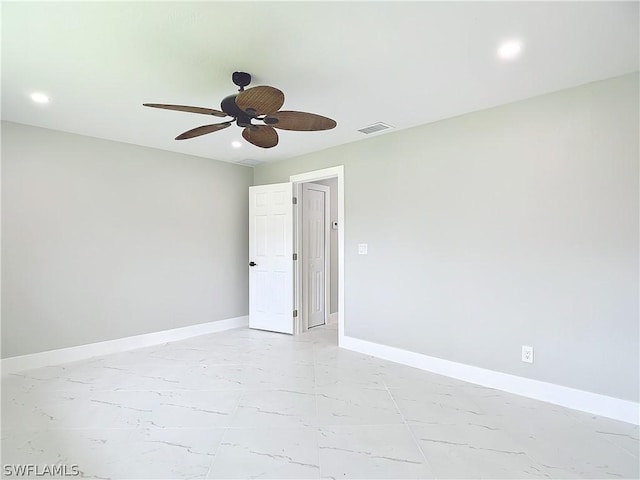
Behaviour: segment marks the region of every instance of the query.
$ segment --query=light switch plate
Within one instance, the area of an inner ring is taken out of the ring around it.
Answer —
[[[367,255],[368,251],[368,244],[364,243],[360,243],[362,244],[358,244],[358,254],[361,255]]]

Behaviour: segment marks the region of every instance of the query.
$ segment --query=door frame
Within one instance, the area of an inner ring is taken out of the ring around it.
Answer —
[[[299,184],[301,192],[299,198],[303,200],[299,204],[301,227],[301,240],[304,240],[304,214],[305,208],[304,195],[305,185],[312,185],[324,193],[324,200],[323,204],[324,214],[323,234],[324,246],[323,279],[324,277],[324,312],[323,325],[328,324],[330,312],[331,294],[330,288],[331,282],[331,255],[330,242],[331,222],[330,215],[331,211],[330,207],[330,187],[312,182],[304,182]],[[301,330],[305,331],[309,329],[309,323],[308,310],[304,304],[305,296],[309,302],[308,293],[308,289],[304,289],[305,278],[309,281],[308,274],[308,270],[305,269],[307,259],[305,256],[305,250],[301,242],[301,248],[298,252],[298,258],[301,264],[299,268],[301,272],[301,299],[299,315],[301,323]]]
[[[345,319],[344,308],[345,293],[344,288],[344,265],[345,251],[344,247],[345,231],[345,209],[344,194],[345,190],[344,173],[344,165],[332,167],[289,176],[293,186],[293,191],[296,198],[300,198],[301,184],[337,177],[338,190],[337,199],[338,225],[338,345],[343,343]],[[297,261],[294,267],[294,308],[301,312],[302,299],[301,282],[301,261]],[[295,252],[301,252],[301,240],[302,234],[301,209],[298,205],[294,205],[294,244]],[[294,320],[294,334],[303,333],[302,315],[298,315]]]

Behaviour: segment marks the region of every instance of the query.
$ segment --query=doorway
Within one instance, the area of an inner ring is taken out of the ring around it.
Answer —
[[[294,213],[294,247],[301,261],[294,262],[294,306],[301,314],[294,318],[294,332],[298,334],[306,331],[314,326],[326,323],[337,323],[339,342],[344,332],[344,166],[339,166],[290,176],[293,187],[294,197],[304,200],[305,191],[310,193],[318,206],[321,195],[317,193],[326,189],[324,206],[325,212],[324,221],[320,221],[320,215],[317,211],[310,214],[314,222],[323,222],[326,251],[324,261],[325,266],[323,279],[317,272],[318,260],[317,240],[321,235],[316,231],[307,232],[305,239],[305,228],[310,230],[311,225],[304,220],[304,201],[298,201]],[[319,312],[319,292],[324,306],[324,315]],[[315,236],[315,241],[309,238],[309,233]],[[315,244],[316,252],[309,252]],[[315,261],[316,265],[310,265]]]
[[[335,229],[337,261],[333,269],[337,293],[337,314],[329,315],[329,322],[333,319],[338,326],[338,346],[343,342],[345,321],[344,306],[344,166],[339,166],[291,176],[287,183],[253,186],[249,188],[249,327],[258,329],[290,334],[297,334],[307,331],[309,326],[300,313],[308,302],[303,300],[301,261],[297,260],[302,248],[302,231],[301,210],[297,201],[300,197],[303,184],[318,182],[334,178],[338,188],[334,188],[337,223]],[[330,290],[325,288],[325,294]]]

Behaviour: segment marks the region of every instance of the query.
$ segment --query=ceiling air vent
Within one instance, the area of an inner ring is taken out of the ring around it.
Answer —
[[[374,133],[388,129],[392,128],[394,128],[389,125],[381,122],[376,123],[358,130],[360,132],[368,135]]]
[[[252,159],[244,159],[237,162],[236,163],[240,165],[249,166],[253,167],[259,165],[264,162]]]

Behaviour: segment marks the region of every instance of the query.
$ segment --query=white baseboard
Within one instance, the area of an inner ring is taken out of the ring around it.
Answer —
[[[248,316],[238,317],[178,328],[106,341],[48,351],[2,359],[1,363],[2,369],[2,374],[12,373],[45,366],[76,361],[98,356],[187,339],[192,337],[248,326]]]
[[[338,323],[338,313],[336,312],[334,313],[330,313],[328,317],[328,323],[329,325]]]
[[[638,425],[640,421],[640,404],[634,402],[576,389],[459,363],[355,338],[342,335],[339,339],[340,347],[431,372],[476,384],[590,413],[611,418]]]

